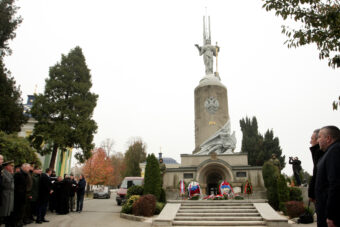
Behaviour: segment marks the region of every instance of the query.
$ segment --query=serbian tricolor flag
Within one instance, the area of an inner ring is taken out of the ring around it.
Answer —
[[[183,180],[181,180],[180,183],[180,194],[181,196],[185,195],[185,184]]]
[[[188,187],[189,196],[191,199],[191,197],[196,195],[199,194],[200,194],[200,187],[198,183],[196,182],[191,182]]]
[[[219,189],[219,194],[223,195],[225,194],[229,194],[231,191],[233,194],[233,190],[231,186],[227,181],[224,181],[220,184]]]

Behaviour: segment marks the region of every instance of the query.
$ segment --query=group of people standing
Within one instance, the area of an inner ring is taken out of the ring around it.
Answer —
[[[39,224],[50,221],[45,219],[46,213],[48,208],[53,212],[60,214],[65,214],[74,211],[75,203],[75,196],[77,198],[76,212],[82,212],[83,204],[86,182],[82,174],[76,179],[71,175],[64,175],[64,180],[61,176],[57,177],[53,174],[51,169],[46,169],[44,174],[39,166],[35,166],[27,163],[23,164],[17,168],[14,168],[14,161],[10,161],[4,162],[2,154],[0,156],[0,169],[1,173],[0,178],[0,224],[11,227],[20,227],[26,224],[30,224],[34,221]]]
[[[312,134],[310,143],[311,147],[310,148],[314,165],[312,178],[311,178],[308,190],[308,194],[310,201],[315,202],[317,217],[317,227],[333,227],[340,226],[340,130],[335,126],[327,126],[316,130]]]

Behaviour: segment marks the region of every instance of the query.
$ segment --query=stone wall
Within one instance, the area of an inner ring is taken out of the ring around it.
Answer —
[[[181,154],[181,166],[184,167],[184,166],[188,167],[193,166],[197,166],[204,162],[205,161],[211,159],[215,159],[215,160],[219,159],[224,161],[230,165],[231,166],[247,166],[248,164],[248,160],[247,153],[235,153],[233,154],[220,154],[215,156],[211,155],[199,155]]]

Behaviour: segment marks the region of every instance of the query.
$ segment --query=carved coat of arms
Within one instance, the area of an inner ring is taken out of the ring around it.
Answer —
[[[214,97],[211,97],[207,98],[204,104],[205,107],[207,111],[211,114],[215,114],[217,111],[219,107],[219,103],[217,99]]]

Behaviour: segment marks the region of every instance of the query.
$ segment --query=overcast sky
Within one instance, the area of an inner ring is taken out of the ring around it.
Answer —
[[[126,142],[132,137],[140,137],[147,143],[147,152],[157,154],[162,146],[163,156],[175,158],[180,163],[180,154],[191,154],[194,148],[194,90],[205,73],[203,59],[193,44],[202,44],[202,17],[205,13],[205,6],[211,18],[212,43],[218,42],[220,47],[219,60],[219,71],[222,82],[228,89],[229,110],[232,130],[236,131],[237,141],[236,151],[240,152],[242,136],[239,124],[240,118],[257,116],[259,130],[263,135],[267,129],[273,129],[274,133],[279,139],[284,156],[298,156],[302,161],[302,167],[312,173],[312,161],[309,149],[310,135],[315,128],[331,124],[339,127],[340,111],[332,111],[331,104],[340,94],[340,71],[329,68],[326,60],[322,61],[318,60],[318,51],[314,45],[290,50],[283,44],[286,38],[281,32],[282,20],[262,9],[262,0],[189,1],[129,0],[124,1],[56,0],[21,0],[16,2],[21,8],[17,13],[23,17],[23,22],[16,31],[17,36],[10,44],[14,54],[6,58],[6,65],[12,73],[21,89],[25,103],[28,94],[32,94],[36,84],[38,94],[43,92],[49,68],[59,62],[62,54],[66,54],[77,45],[82,48],[92,76],[93,92],[100,95],[94,113],[94,119],[99,126],[94,141],[98,147],[105,138],[112,138],[115,142],[114,151],[126,152]],[[292,174],[291,165],[286,164],[285,173]]]

